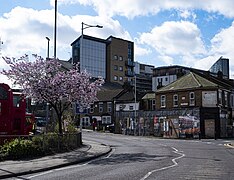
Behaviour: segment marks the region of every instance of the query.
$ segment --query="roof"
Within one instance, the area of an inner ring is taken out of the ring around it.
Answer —
[[[186,75],[185,75],[173,82],[168,85],[157,90],[156,93],[159,92],[169,91],[173,91],[187,89],[204,88],[215,88],[219,87],[219,85],[210,81],[207,79],[193,72],[191,72]]]
[[[148,93],[144,95],[142,99],[155,99],[155,93],[154,92],[152,93]]]
[[[107,43],[108,42],[104,39],[99,38],[86,35],[83,35],[84,40],[85,39],[86,39],[99,42],[103,43]],[[73,46],[73,44],[77,42],[78,40],[79,42],[79,40],[82,36],[79,36],[76,40],[71,43],[71,46]]]
[[[97,94],[98,101],[111,101],[123,90],[121,89],[117,89],[113,90],[113,89],[111,90],[100,90]]]

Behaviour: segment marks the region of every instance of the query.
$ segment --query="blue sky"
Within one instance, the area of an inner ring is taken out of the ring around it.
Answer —
[[[71,54],[71,43],[81,34],[81,22],[93,25],[99,24],[103,26],[103,29],[91,28],[83,30],[85,34],[105,39],[111,35],[128,40],[134,41],[135,61],[147,64],[154,65],[155,67],[169,65],[180,65],[208,70],[215,61],[221,56],[230,59],[230,78],[234,78],[234,48],[233,44],[234,40],[234,1],[232,0],[173,0],[124,0],[58,0],[57,58],[67,60]],[[31,54],[35,53],[40,55],[45,58],[47,54],[47,43],[46,36],[50,37],[50,54],[53,55],[54,20],[54,0],[0,0],[0,37],[3,42],[1,46],[1,56],[19,57],[25,54]],[[0,58],[0,70],[9,68]],[[0,75],[0,82],[6,82],[6,78]]]

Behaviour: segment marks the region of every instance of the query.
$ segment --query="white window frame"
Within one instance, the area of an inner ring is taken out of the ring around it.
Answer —
[[[99,112],[103,112],[103,102],[99,102]]]
[[[194,92],[190,92],[189,95],[189,105],[191,106],[195,106],[195,93]],[[192,96],[193,94],[193,98]]]
[[[174,94],[173,97],[173,107],[178,107],[178,101],[179,97],[178,99],[178,94]]]
[[[165,108],[166,106],[166,95],[161,95],[161,99],[160,97],[161,101],[160,100],[161,103],[161,108]]]
[[[107,112],[112,112],[112,102],[107,102]]]

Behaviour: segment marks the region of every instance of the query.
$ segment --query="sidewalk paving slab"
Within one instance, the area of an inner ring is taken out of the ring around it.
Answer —
[[[0,162],[0,179],[1,179],[20,176],[28,174],[40,172],[49,170],[66,166],[80,163],[85,162],[90,160],[107,154],[111,151],[110,147],[105,145],[90,141],[83,141],[84,146],[81,147],[76,150],[69,152],[52,155],[39,158],[24,160],[9,160]]]

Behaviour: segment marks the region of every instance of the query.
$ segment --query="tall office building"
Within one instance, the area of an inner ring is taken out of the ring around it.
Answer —
[[[127,80],[131,81],[135,74],[134,71],[134,65],[135,67],[134,58],[134,44],[133,42],[110,36],[107,40],[107,75],[108,73],[107,80],[109,82],[116,82],[120,84],[122,84]]]
[[[129,78],[134,77],[134,65],[135,67],[134,60],[134,43],[130,41],[125,40],[111,36],[106,39],[106,40],[85,35],[78,37],[71,45],[72,47],[72,59],[73,63],[80,63],[80,70],[87,70],[87,72],[91,73],[91,76],[96,78],[101,75],[107,82],[114,82],[122,84]]]
[[[89,36],[85,35],[82,36],[84,37],[81,36],[78,38],[71,44],[72,48],[72,62],[75,63],[79,63],[80,69],[81,71],[86,70],[91,74],[91,76],[96,78],[100,76],[104,78],[106,78],[106,40]]]

